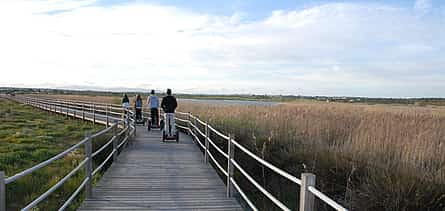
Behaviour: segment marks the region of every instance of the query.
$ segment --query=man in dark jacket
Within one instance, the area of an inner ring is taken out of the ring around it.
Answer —
[[[168,95],[163,98],[161,103],[161,107],[164,111],[165,115],[165,121],[166,121],[164,129],[168,134],[170,136],[177,133],[176,132],[174,114],[175,110],[177,107],[177,103],[176,99],[173,95],[172,97],[172,93],[171,89],[167,89],[167,94]]]

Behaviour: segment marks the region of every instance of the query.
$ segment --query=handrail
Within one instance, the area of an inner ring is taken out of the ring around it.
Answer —
[[[283,210],[288,211],[290,211],[291,210],[287,207],[277,199],[257,182],[246,172],[244,170],[235,160],[231,159],[231,161],[236,168],[245,176],[248,181],[249,181],[259,190],[268,198],[279,207]]]
[[[249,175],[237,162],[234,157],[230,157],[231,155],[225,152],[210,139],[210,133],[214,133],[219,137],[229,142],[229,148],[232,143],[234,151],[235,146],[237,148],[257,162],[290,181],[302,187],[302,180],[277,167],[265,160],[259,157],[230,137],[217,130],[213,127],[192,114],[183,112],[176,112],[181,115],[185,115],[188,119],[174,118],[181,122],[186,123],[186,127],[178,124],[178,127],[189,131],[201,148],[203,148],[206,155],[204,156],[209,156],[216,166],[228,179],[227,187],[229,192],[229,186],[233,186],[238,192],[252,210],[258,210],[252,202],[243,191],[241,187],[237,184],[234,178],[229,171],[231,164],[251,183],[264,195],[282,210],[290,210],[289,208],[276,198]],[[346,209],[324,194],[315,188],[313,184],[309,184],[305,189],[301,188],[301,191],[305,191],[305,194],[309,193],[312,194],[335,209],[341,211],[348,211]],[[228,159],[229,166],[227,171],[218,163],[214,156],[210,151],[210,146],[216,149],[219,154]],[[207,127],[209,133],[203,133],[193,122],[197,122]],[[193,131],[197,131],[197,133],[205,138],[206,144],[204,145]],[[300,203],[300,210],[306,211],[306,207]],[[303,197],[301,193],[299,197]],[[191,119],[196,121],[190,121]]]
[[[209,150],[208,153],[208,154],[211,159],[214,163],[220,170],[224,175],[228,176],[228,174],[224,169],[217,161],[214,157],[210,152]]]
[[[49,189],[43,194],[41,195],[36,199],[30,203],[25,207],[21,210],[29,210],[45,199],[52,193],[56,190],[62,185],[70,178],[76,173],[80,170],[80,168],[84,166],[88,160],[88,158],[86,158],[74,169],[62,179],[59,181]]]
[[[55,98],[51,98],[38,96],[37,98],[42,99],[49,100],[53,100],[63,102],[61,101],[66,102],[68,102],[74,104],[78,104],[87,103],[84,101],[76,100],[72,100],[66,99],[62,100]],[[107,103],[102,103],[94,102],[95,105],[105,106],[109,106],[120,107],[120,109],[122,109],[121,105],[117,104]]]
[[[83,181],[75,191],[59,209],[59,211],[62,211],[66,209],[76,197],[85,186],[87,183],[89,179],[88,177],[83,180]]]
[[[325,202],[333,208],[340,211],[346,211],[348,210],[344,208],[336,202],[318,190],[314,187],[309,185],[308,190],[311,192],[320,199]]]
[[[198,118],[196,118],[197,122],[198,122],[203,125],[206,125],[206,123]]]
[[[239,186],[235,180],[236,179],[232,178],[230,180],[233,185],[238,192],[239,192],[241,196],[246,202],[253,211],[258,211],[258,210],[255,205],[254,205],[243,191]]]
[[[189,130],[192,135],[197,141],[197,142],[201,148],[205,149],[205,146],[200,142],[198,137],[197,137],[195,133],[193,133],[193,132],[190,128]]]
[[[204,137],[205,137],[205,134],[196,126],[192,123],[190,123],[191,126],[195,128],[195,129],[198,133],[199,134]]]
[[[97,174],[97,172],[99,172],[108,161],[113,157],[114,153],[118,152],[115,150],[117,149],[113,149],[113,150],[101,164],[94,170],[92,174],[93,176]]]
[[[109,141],[100,148],[93,153],[92,152],[92,157],[94,157],[98,154],[100,153],[110,145],[114,142],[113,141],[118,137],[114,136],[109,140]]]
[[[54,161],[63,157],[75,149],[84,144],[87,140],[87,138],[83,139],[83,140],[64,151],[53,157],[30,168],[18,173],[13,176],[9,177],[5,179],[5,184],[8,184],[17,180],[21,178],[34,172],[35,171],[40,169],[50,164]]]
[[[108,127],[100,131],[83,139],[62,152],[30,168],[20,172],[8,178],[0,177],[0,185],[4,185],[1,189],[5,190],[4,187],[8,184],[16,181],[44,167],[65,156],[83,145],[91,147],[91,143],[93,139],[103,136],[109,132],[118,128],[125,122],[130,122],[127,126],[121,126],[122,130],[113,136],[95,152],[91,150],[86,150],[86,158],[60,180],[22,209],[23,210],[30,210],[44,200],[67,181],[83,167],[92,166],[93,157],[100,153],[118,139],[124,134],[123,141],[118,145],[113,145],[113,150],[101,164],[93,171],[89,175],[87,167],[87,174],[82,182],[58,210],[65,210],[79,194],[82,189],[86,188],[92,188],[92,186],[86,184],[92,184],[93,176],[98,173],[110,159],[118,153],[122,145],[128,142],[131,137],[135,135],[135,129],[133,115],[122,115],[118,118],[111,116],[109,110],[116,109],[109,105],[102,105],[102,108],[106,107],[105,111],[99,109],[101,105],[81,102],[73,103],[69,101],[63,101],[51,99],[35,98],[24,96],[5,97],[37,108],[52,112],[56,112],[65,115],[70,115],[74,117],[95,122],[97,118],[102,118],[103,122],[97,121],[99,123],[105,123]],[[5,211],[6,207],[6,201],[0,201],[0,211]],[[0,192],[0,200],[3,200],[5,192]],[[109,126],[109,120],[118,120]],[[86,119],[86,114],[91,115],[93,119]],[[107,115],[98,114],[102,112]]]
[[[175,117],[175,119],[180,121],[183,122],[189,122],[189,120],[187,120]]]
[[[234,140],[232,140],[232,143],[245,153],[249,155],[252,158],[256,160],[260,163],[265,166],[284,177],[289,180],[300,185],[301,185],[301,180],[278,168],[261,158],[260,158],[245,148],[240,144]]]
[[[210,125],[207,127],[214,132],[216,134],[226,140],[229,140],[229,136],[227,136],[215,129]]]
[[[63,103],[68,105],[87,106],[91,107],[90,106],[94,105],[98,108],[105,108],[109,107],[116,110],[123,110],[123,109],[120,105],[116,104],[112,104],[100,103],[94,102],[94,103],[82,101],[64,100],[49,98],[38,97],[39,100],[43,100],[49,102],[53,102],[56,104],[61,105],[61,103]],[[28,98],[37,99],[31,97],[26,96],[24,96]]]
[[[127,143],[129,137],[127,135],[118,146],[117,144],[117,149],[120,149],[122,145],[125,145],[123,144]]]
[[[209,138],[208,139],[209,143],[222,155],[226,158],[228,159],[229,158],[228,154],[227,154],[221,149]]]
[[[91,136],[91,138],[95,138],[101,136],[105,134],[118,125],[116,124],[114,124],[114,125],[103,130],[98,132],[98,133],[95,134]]]

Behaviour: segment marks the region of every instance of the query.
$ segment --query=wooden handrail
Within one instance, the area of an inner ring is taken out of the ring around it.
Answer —
[[[23,208],[21,210],[30,210],[44,200],[67,181],[83,167],[91,164],[94,156],[101,152],[112,143],[116,143],[117,138],[124,134],[125,136],[119,145],[115,144],[113,150],[103,162],[93,171],[83,181],[63,205],[58,210],[65,210],[78,195],[83,188],[91,189],[93,187],[90,185],[92,181],[92,175],[96,174],[110,159],[110,157],[116,156],[120,147],[129,141],[132,136],[134,137],[135,128],[131,121],[133,117],[131,115],[126,127],[122,125],[126,120],[122,118],[109,117],[119,121],[110,126],[90,136],[88,136],[62,152],[30,168],[16,174],[10,177],[5,177],[3,171],[0,171],[0,211],[6,211],[6,185],[20,179],[25,176],[30,174],[44,167],[65,156],[74,150],[84,145],[86,146],[91,144],[91,140],[95,138],[100,137],[111,131],[116,129],[121,126],[122,130],[121,132],[114,136],[95,152],[93,154],[92,150],[87,150],[86,158],[65,176],[45,192]],[[104,115],[94,114],[97,112],[101,112],[101,110],[92,110],[93,113],[84,110],[87,108],[90,109],[94,104],[82,102],[82,103],[77,102],[74,106],[67,101],[48,99],[43,99],[20,96],[10,97],[1,96],[5,98],[13,100],[35,107],[52,112],[56,112],[65,114],[80,118],[85,118],[85,116],[76,116],[76,112],[81,111],[90,115],[93,114],[93,119]],[[124,133],[130,129],[128,128],[134,128],[128,133]],[[108,118],[109,111],[104,117]],[[91,190],[87,190],[87,193],[92,192]]]
[[[315,175],[311,177],[312,174],[303,174],[301,179],[298,178],[277,167],[256,155],[228,135],[225,135],[197,117],[189,113],[181,112],[176,112],[180,115],[185,116],[185,118],[174,117],[181,122],[186,123],[186,125],[179,125],[179,127],[188,130],[195,139],[199,146],[205,150],[205,152],[209,153],[211,159],[219,170],[227,177],[229,177],[229,172],[225,171],[210,152],[208,148],[210,146],[214,147],[219,154],[228,159],[228,165],[232,164],[236,169],[264,195],[282,210],[288,210],[290,209],[276,198],[257,182],[236,162],[235,157],[230,158],[230,151],[227,154],[212,141],[211,141],[209,133],[212,132],[221,138],[228,141],[236,147],[259,163],[281,176],[298,185],[302,186],[302,180],[303,179],[314,181],[300,191],[305,193],[300,195],[300,201],[303,200],[303,203],[300,202],[300,211],[314,211],[314,201],[313,203],[314,196],[318,198],[336,210],[342,211],[346,211],[348,210],[324,194],[315,187]],[[258,210],[236,182],[235,178],[228,178],[228,186],[233,185],[252,210]],[[205,126],[209,129],[207,133],[203,133],[193,122],[197,122]],[[204,146],[201,142],[196,134],[198,134],[209,141],[210,145],[209,146]]]

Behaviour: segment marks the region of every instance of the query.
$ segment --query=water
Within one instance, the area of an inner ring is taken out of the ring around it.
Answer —
[[[276,102],[261,101],[243,100],[226,100],[206,99],[179,99],[179,102],[183,101],[184,102],[202,103],[207,104],[211,104],[216,105],[214,104],[225,105],[242,105],[247,106],[251,105],[258,106],[275,106],[279,104]]]

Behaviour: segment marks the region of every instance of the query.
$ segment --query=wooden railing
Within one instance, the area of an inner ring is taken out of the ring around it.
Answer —
[[[9,177],[5,176],[4,171],[0,171],[0,211],[6,211],[6,185],[15,182],[23,177],[31,174],[59,159],[63,158],[71,152],[83,146],[85,151],[85,158],[72,170],[44,193],[25,206],[20,210],[31,210],[43,201],[83,168],[85,169],[85,177],[79,186],[63,204],[58,210],[65,210],[76,198],[83,189],[85,189],[87,198],[92,195],[93,181],[93,177],[111,160],[116,161],[117,157],[123,146],[128,144],[130,140],[134,138],[136,129],[134,125],[134,121],[131,111],[127,112],[131,115],[123,115],[123,108],[113,105],[68,101],[27,97],[23,96],[7,97],[3,97],[51,112],[53,112],[106,125],[106,128],[92,135],[87,135],[84,139],[60,153],[47,160],[14,175]],[[102,137],[110,132],[113,133],[111,138],[97,150],[93,153],[92,144],[95,139]],[[103,162],[93,169],[93,158],[106,149],[112,147],[112,151],[107,156]]]
[[[287,206],[257,182],[252,176],[247,173],[235,158],[234,154],[236,148],[257,162],[290,181],[300,186],[299,192],[300,196],[299,201],[299,211],[314,211],[314,200],[316,197],[336,210],[343,211],[348,210],[324,194],[315,187],[315,175],[310,173],[303,173],[300,179],[277,167],[256,155],[236,141],[232,135],[226,135],[216,129],[192,114],[188,113],[177,112],[177,117],[175,118],[179,123],[177,127],[184,129],[191,135],[204,152],[204,162],[208,162],[209,158],[220,172],[226,177],[227,196],[231,198],[236,190],[252,211],[257,211],[258,209],[253,202],[242,189],[235,179],[234,172],[236,170],[256,188],[279,208],[286,211],[291,210]],[[220,148],[211,138],[213,134],[222,139],[227,143],[227,152]],[[211,153],[211,149],[219,153],[227,162],[226,168],[223,168],[221,164],[215,159],[215,155]],[[204,133],[199,127],[204,128]]]
[[[66,181],[81,168],[85,167],[87,174],[85,179],[59,210],[64,210],[75,198],[83,188],[86,188],[87,196],[91,195],[92,189],[92,183],[91,178],[112,158],[116,160],[119,149],[131,139],[135,135],[134,114],[131,110],[127,110],[129,115],[123,115],[124,110],[120,105],[112,104],[107,104],[89,103],[81,101],[75,101],[59,100],[43,98],[23,97],[13,97],[13,99],[29,105],[49,111],[87,120],[107,125],[107,128],[91,136],[88,136],[78,143],[61,153],[31,168],[17,174],[11,177],[5,178],[4,172],[0,171],[0,211],[5,211],[5,186],[10,183],[41,168],[62,157],[83,145],[85,146],[86,158],[74,169],[46,192],[25,207],[23,210],[28,210],[36,205],[43,200]],[[236,141],[232,135],[226,135],[190,113],[176,112],[177,127],[187,131],[194,139],[198,145],[204,152],[204,162],[208,163],[210,159],[216,167],[216,169],[226,177],[226,192],[228,197],[232,197],[236,190],[252,211],[258,210],[254,202],[250,199],[237,182],[234,176],[234,172],[237,171],[265,196],[279,208],[282,210],[291,210],[287,206],[262,186],[250,175],[245,171],[235,158],[235,149],[241,151],[260,164],[266,167],[291,182],[300,186],[299,193],[300,197],[298,202],[300,211],[313,211],[315,198],[319,199],[336,210],[343,211],[348,210],[324,194],[315,187],[315,175],[310,173],[304,173],[298,178],[277,167],[265,160],[259,157]],[[105,144],[94,153],[91,149],[91,140],[117,128],[122,128],[121,132],[117,133]],[[92,161],[93,157],[102,151],[111,145],[113,149],[106,159],[96,169],[92,170]],[[211,139],[212,135],[220,138],[227,143],[227,153],[222,149]],[[227,161],[226,169],[222,166],[211,152],[212,148]],[[121,143],[117,143],[116,140],[125,133],[125,137]],[[149,116],[148,111],[143,114]],[[110,122],[115,122],[110,126]],[[204,128],[204,133],[200,128]]]

